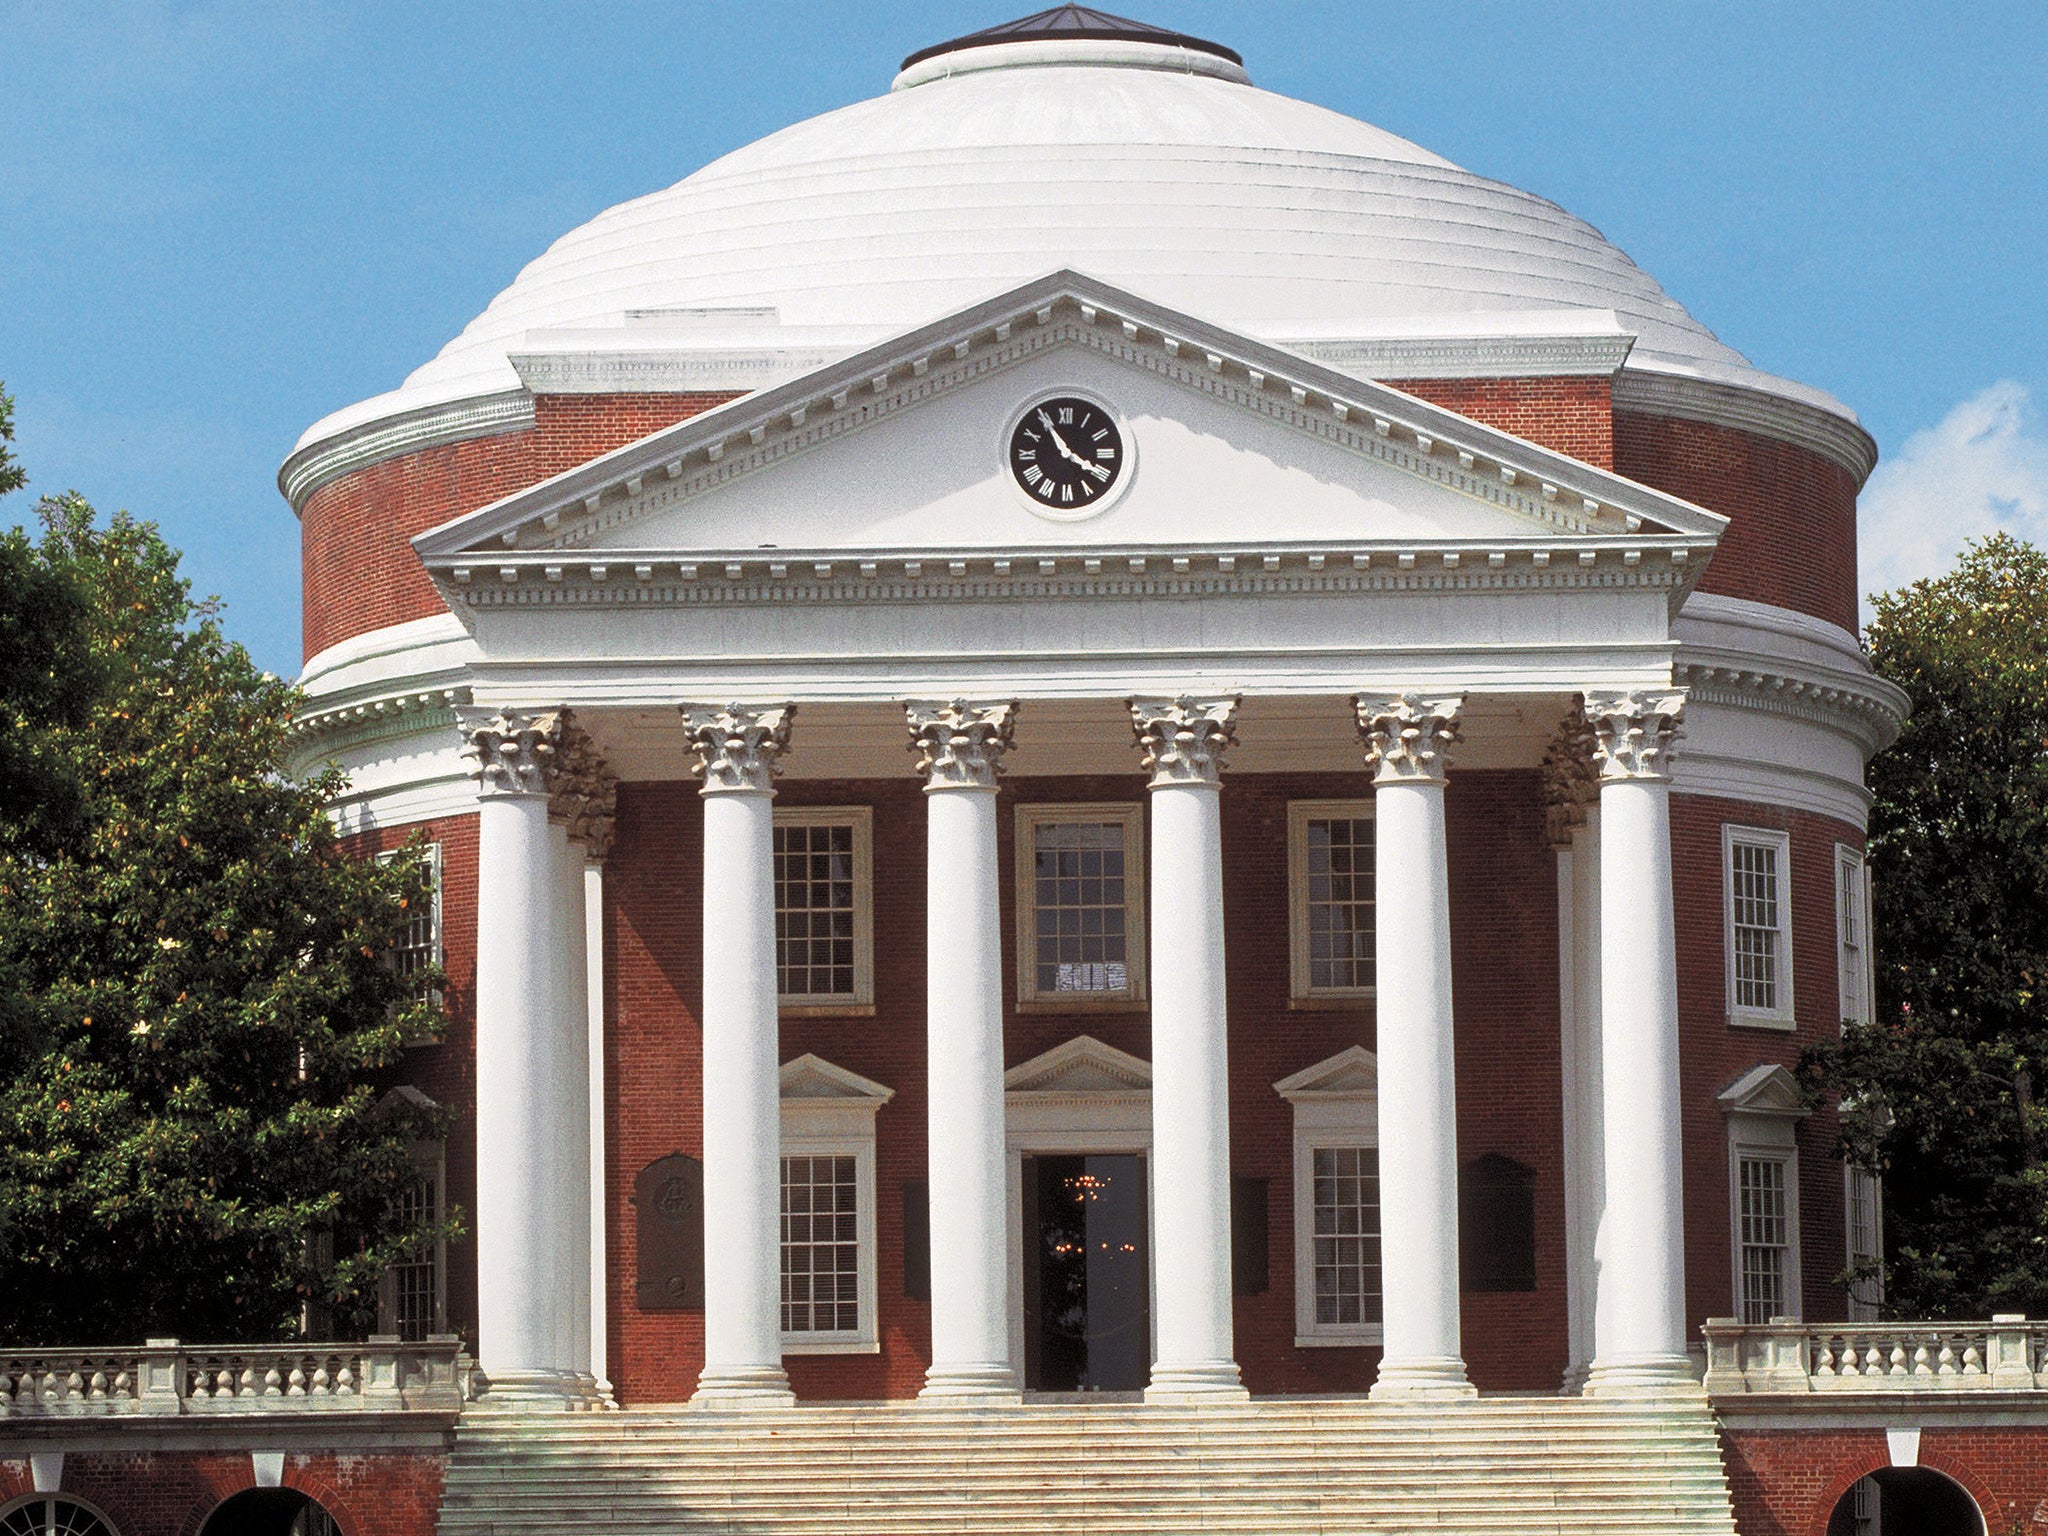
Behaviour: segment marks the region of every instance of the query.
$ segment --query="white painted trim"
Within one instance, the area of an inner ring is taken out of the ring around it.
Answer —
[[[1794,957],[1790,833],[1781,830],[1724,823],[1722,827],[1721,891],[1724,922],[1724,998],[1729,1026],[1790,1030],[1795,1028]],[[1742,1005],[1737,1002],[1733,852],[1737,845],[1773,849],[1779,937],[1778,972],[1774,980],[1777,1003],[1768,1009]]]
[[[812,1055],[804,1055],[781,1067],[781,1157],[851,1156],[855,1159],[858,1328],[839,1332],[782,1332],[781,1341],[784,1355],[878,1353],[878,1244],[875,1116],[894,1091]]]
[[[1716,1097],[1726,1119],[1728,1210],[1733,1317],[1743,1317],[1740,1163],[1746,1159],[1772,1160],[1784,1164],[1786,1212],[1786,1312],[1778,1315],[1799,1319],[1803,1313],[1803,1275],[1797,1123],[1808,1115],[1793,1076],[1784,1066],[1766,1062],[1754,1067]]]
[[[1331,1325],[1317,1323],[1315,1306],[1314,1155],[1317,1150],[1356,1147],[1378,1149],[1377,1058],[1360,1046],[1353,1047],[1275,1083],[1275,1091],[1290,1102],[1293,1113],[1293,1202],[1296,1348],[1377,1346],[1383,1341],[1383,1324]]]
[[[1292,1001],[1370,1001],[1376,994],[1376,986],[1342,987],[1315,987],[1311,979],[1307,839],[1308,823],[1321,819],[1373,820],[1375,803],[1370,799],[1330,799],[1289,801],[1287,833],[1290,955],[1290,997]]]
[[[851,994],[778,994],[778,1009],[785,1016],[831,1015],[870,1011],[874,1004],[873,947],[873,814],[871,806],[778,806],[773,811],[774,826],[848,826],[852,829],[854,978]]]
[[[1622,370],[1616,377],[1613,396],[1615,412],[1687,419],[1757,434],[1816,452],[1851,472],[1859,489],[1877,463],[1878,449],[1873,439],[1844,407],[1830,410],[1781,395],[1721,382],[1660,371],[1639,364]]]
[[[1868,1025],[1873,1016],[1873,991],[1874,977],[1868,920],[1867,868],[1862,850],[1838,841],[1834,846],[1834,890],[1837,952],[1838,1020]]]
[[[1017,1004],[1040,1011],[1134,1010],[1144,1007],[1147,997],[1146,957],[1148,952],[1145,889],[1145,805],[1126,802],[1086,803],[1020,803],[1015,810],[1015,903]],[[1039,993],[1036,982],[1036,831],[1041,825],[1119,823],[1124,831],[1125,936],[1127,988],[1117,991]]]
[[[280,491],[298,514],[314,493],[336,479],[396,456],[440,445],[521,431],[534,425],[534,399],[524,388],[462,398],[380,417],[301,445],[283,463],[276,478]]]

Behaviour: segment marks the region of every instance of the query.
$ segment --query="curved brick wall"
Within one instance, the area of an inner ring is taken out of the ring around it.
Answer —
[[[341,477],[318,490],[302,509],[303,656],[307,659],[344,639],[446,611],[408,543],[414,536],[735,397],[730,393],[537,396],[533,428],[403,454]]]
[[[1624,411],[1614,417],[1614,466],[1616,472],[1732,518],[1699,590],[1793,609],[1856,631],[1857,601],[1855,501],[1858,486],[1852,473],[1817,452],[1733,428]]]

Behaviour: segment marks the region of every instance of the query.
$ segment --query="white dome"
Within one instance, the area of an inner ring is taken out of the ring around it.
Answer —
[[[781,327],[820,327],[851,348],[933,319],[1058,268],[1072,268],[1207,320],[1274,341],[1501,312],[1611,310],[1638,338],[1629,368],[1703,376],[1845,411],[1822,393],[1756,372],[1592,227],[1548,201],[1474,174],[1392,134],[1338,113],[1252,87],[1235,66],[1177,48],[1099,40],[1006,43],[914,64],[891,93],[804,121],[726,156],[667,189],[612,208],[558,240],[399,390],[326,418],[301,443],[416,407],[518,387],[509,358],[530,331],[603,330],[627,325],[629,311],[773,309]]]

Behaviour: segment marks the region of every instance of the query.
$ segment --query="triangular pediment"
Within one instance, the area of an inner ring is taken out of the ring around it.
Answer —
[[[1782,1065],[1766,1063],[1755,1066],[1717,1096],[1724,1113],[1803,1118],[1810,1113],[1795,1077]]]
[[[1009,1092],[1075,1095],[1100,1094],[1125,1094],[1150,1091],[1151,1071],[1149,1063],[1084,1034],[1007,1071],[1004,1084]]]
[[[1275,1093],[1293,1102],[1311,1099],[1372,1097],[1377,1093],[1377,1064],[1375,1055],[1360,1045],[1354,1045],[1333,1056],[1287,1076],[1274,1084]]]
[[[814,1054],[805,1054],[783,1065],[780,1070],[780,1097],[785,1100],[829,1100],[867,1102],[878,1106],[893,1097],[894,1090],[829,1062]]]
[[[792,381],[720,406],[419,537],[414,544],[439,581],[596,582],[669,577],[812,574],[989,553],[1003,576],[1011,560],[1099,550],[1158,552],[1341,547],[1353,562],[1456,547],[1508,551],[1566,541],[1670,547],[1673,561],[1708,552],[1726,523],[1715,514],[1404,394],[1067,272],[1055,274]],[[1114,415],[1128,449],[1117,487],[1084,516],[1036,503],[1014,480],[1006,449],[1013,426],[1034,403],[1061,394],[1097,401]]]

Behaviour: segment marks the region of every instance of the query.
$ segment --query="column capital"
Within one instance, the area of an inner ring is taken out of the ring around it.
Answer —
[[[1433,696],[1412,693],[1362,694],[1353,697],[1358,727],[1376,785],[1393,782],[1444,782],[1450,748],[1461,740],[1460,727],[1465,695]]]
[[[564,724],[565,712],[555,709],[533,712],[496,711],[467,709],[458,713],[458,729],[463,739],[462,755],[482,797],[546,796],[550,791],[552,774]]]
[[[986,702],[957,699],[950,701],[907,701],[904,707],[910,736],[909,749],[919,754],[915,770],[926,779],[927,790],[995,789],[1003,755],[1012,749],[1015,718],[1018,706],[1015,702]]]
[[[1219,784],[1224,754],[1234,743],[1240,696],[1202,699],[1182,695],[1171,698],[1131,698],[1128,703],[1143,769],[1151,775],[1149,787],[1156,788],[1189,783]]]
[[[589,733],[564,709],[563,724],[551,774],[550,817],[565,822],[570,839],[583,844],[587,861],[603,862],[608,853],[613,835],[618,782],[604,761]]]
[[[1681,736],[1681,715],[1688,695],[1681,689],[1586,694],[1583,707],[1594,735],[1594,757],[1601,783],[1629,780],[1664,782],[1669,780],[1669,766],[1675,741]]]
[[[760,706],[733,704],[721,706],[688,704],[680,706],[697,760],[694,771],[705,778],[701,794],[740,793],[771,794],[779,759],[788,749],[795,704]]]
[[[1576,831],[1585,824],[1588,805],[1597,797],[1599,774],[1594,759],[1595,735],[1580,698],[1574,698],[1548,745],[1541,765],[1545,792],[1547,835],[1553,849],[1569,848]]]

